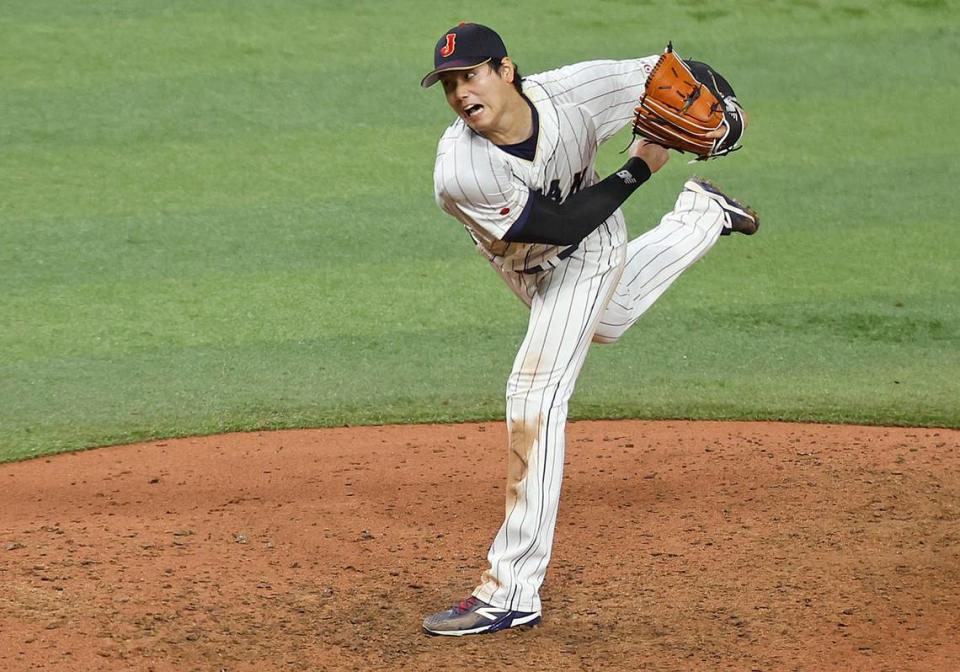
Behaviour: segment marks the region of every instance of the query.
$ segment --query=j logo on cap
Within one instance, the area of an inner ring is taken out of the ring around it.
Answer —
[[[455,50],[456,34],[454,33],[450,33],[445,36],[446,40],[445,46],[440,50],[440,54],[443,58],[447,58],[453,54]]]

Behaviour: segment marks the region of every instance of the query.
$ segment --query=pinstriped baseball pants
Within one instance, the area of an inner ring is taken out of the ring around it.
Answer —
[[[675,279],[713,246],[725,225],[724,213],[714,200],[685,190],[658,226],[625,245],[625,226],[604,225],[584,240],[579,250],[551,270],[529,275],[504,271],[504,279],[530,309],[529,327],[518,353],[507,385],[508,471],[504,520],[488,552],[489,565],[473,595],[497,607],[529,612],[540,611],[539,591],[550,558],[561,488],[564,457],[564,436],[568,404],[591,342],[613,343],[663,294]]]

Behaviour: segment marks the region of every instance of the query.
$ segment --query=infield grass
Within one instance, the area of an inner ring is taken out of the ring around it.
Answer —
[[[956,1],[866,2],[529,2],[507,9],[477,5],[467,17],[443,2],[137,1],[83,3],[36,1],[4,4],[0,19],[0,426],[0,461],[146,438],[264,428],[501,418],[505,380],[526,324],[526,312],[476,253],[464,231],[433,204],[431,175],[437,139],[451,116],[438,91],[418,88],[438,35],[462,19],[497,27],[524,73],[584,60],[654,54],[671,38],[681,55],[706,60],[731,79],[752,117],[745,150],[726,159],[690,167],[679,154],[625,206],[634,236],[654,225],[688,175],[699,171],[759,209],[764,220],[759,236],[725,238],[614,347],[593,347],[571,405],[571,417],[754,418],[960,427],[960,238],[957,227],[960,139],[950,114],[960,107],[960,71],[948,66],[960,41],[960,10]],[[604,148],[599,165],[604,175],[622,162],[625,133]]]

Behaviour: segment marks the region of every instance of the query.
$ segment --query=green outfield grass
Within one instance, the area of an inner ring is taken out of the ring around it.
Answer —
[[[447,2],[148,1],[2,3],[0,34],[0,461],[139,439],[246,429],[502,418],[504,384],[526,324],[525,310],[475,252],[462,228],[434,207],[432,172],[436,141],[450,117],[439,91],[418,88],[440,33],[462,19],[497,27],[524,73],[598,57],[620,58],[657,53],[670,38],[681,55],[708,61],[731,79],[752,116],[744,150],[728,158],[692,167],[679,155],[625,206],[634,235],[654,225],[688,175],[700,171],[762,211],[761,235],[723,239],[618,345],[592,349],[571,406],[571,417],[753,418],[960,427],[960,247],[958,199],[960,140],[951,113],[960,107],[960,73],[952,66],[960,34],[957,1],[577,2],[536,0],[502,10],[490,3],[455,10]],[[601,172],[620,165],[624,134],[601,153]]]

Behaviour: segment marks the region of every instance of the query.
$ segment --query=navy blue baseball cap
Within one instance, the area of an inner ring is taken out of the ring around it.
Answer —
[[[426,89],[436,83],[441,73],[448,71],[470,69],[494,59],[501,59],[507,56],[506,48],[500,36],[493,30],[483,25],[471,23],[462,23],[447,31],[440,39],[435,47],[434,60],[434,69],[423,78],[420,85]]]

